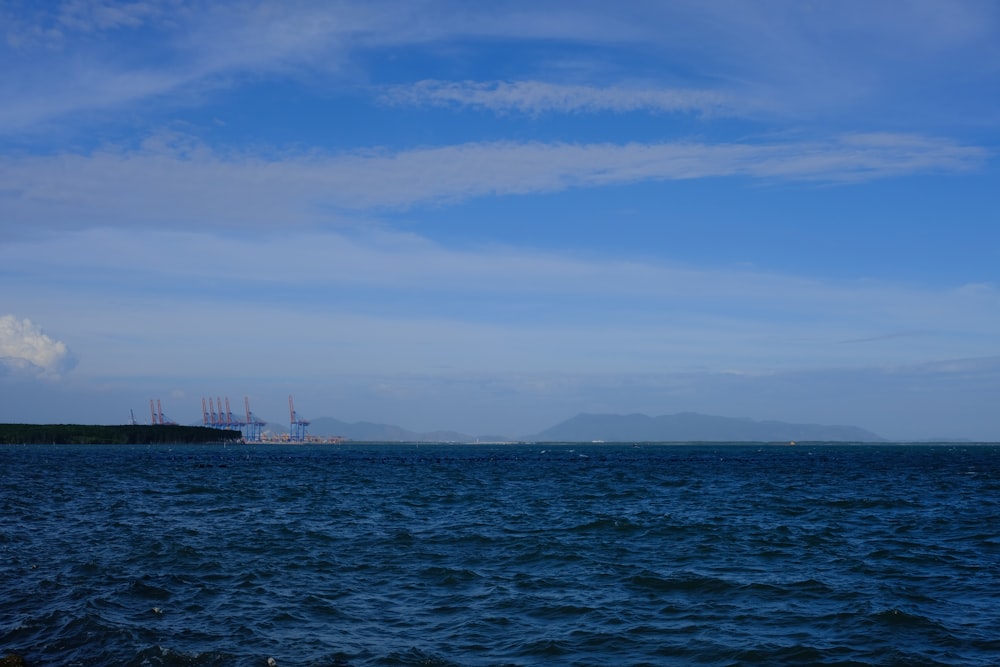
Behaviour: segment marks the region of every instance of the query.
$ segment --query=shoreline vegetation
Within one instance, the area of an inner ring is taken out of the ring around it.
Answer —
[[[0,424],[0,444],[197,444],[242,442],[242,433],[238,430],[225,430],[196,426],[166,425],[88,425],[66,424]]]

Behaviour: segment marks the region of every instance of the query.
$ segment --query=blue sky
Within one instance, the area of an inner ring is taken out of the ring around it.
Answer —
[[[1000,6],[990,2],[394,2],[104,2],[0,2],[0,421],[120,423],[158,397],[169,416],[183,423],[199,420],[202,396],[250,397],[256,412],[272,422],[286,422],[289,393],[302,416],[394,423],[413,430],[456,429],[475,434],[527,435],[581,412],[668,414],[680,411],[866,427],[886,437],[1000,439],[1000,178]]]

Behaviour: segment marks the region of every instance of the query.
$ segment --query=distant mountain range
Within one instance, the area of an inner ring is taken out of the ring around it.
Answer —
[[[338,436],[357,441],[406,442],[484,442],[515,441],[580,442],[596,441],[617,442],[759,441],[769,442],[812,441],[885,442],[885,438],[859,427],[790,423],[715,416],[687,412],[653,417],[642,414],[619,415],[615,414],[580,414],[536,434],[516,436],[484,435],[475,436],[453,431],[414,432],[393,425],[364,422],[350,423],[331,418],[313,419],[308,432],[319,437]]]
[[[720,441],[837,441],[870,442],[885,441],[882,437],[859,427],[788,423],[777,421],[757,421],[750,419],[715,416],[686,412],[652,417],[642,414],[619,415],[611,414],[581,414],[539,433],[534,439],[545,441]]]

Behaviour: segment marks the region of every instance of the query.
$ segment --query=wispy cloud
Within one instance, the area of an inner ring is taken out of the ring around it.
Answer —
[[[965,171],[981,166],[989,153],[983,148],[935,138],[889,134],[853,134],[830,141],[710,144],[687,142],[652,144],[476,143],[392,152],[381,150],[335,154],[312,153],[271,156],[241,152],[221,152],[183,141],[151,142],[137,150],[106,149],[92,153],[0,158],[0,197],[8,220],[25,225],[63,227],[117,224],[163,224],[167,226],[313,224],[327,219],[331,210],[404,208],[424,204],[439,204],[486,196],[521,195],[649,181],[733,177],[786,181],[853,182],[924,172]]]
[[[138,28],[152,19],[159,19],[169,15],[176,5],[168,0],[141,0],[124,3],[105,0],[71,0],[62,3],[58,8],[55,17],[57,24],[69,30],[84,32],[95,32],[125,28]]]
[[[354,369],[449,365],[468,368],[616,370],[737,369],[744,371],[852,364],[910,363],[953,356],[990,354],[1000,333],[1000,294],[995,287],[926,289],[867,281],[830,282],[770,272],[690,267],[667,263],[582,258],[514,248],[454,250],[405,234],[350,238],[328,233],[253,239],[206,235],[95,230],[35,244],[0,245],[0,258],[8,273],[28,286],[9,299],[16,309],[31,309],[38,317],[100,338],[111,331],[144,341],[130,358],[128,345],[116,340],[103,363],[159,372],[198,372],[198,363],[236,363],[291,336],[295,347],[274,364],[260,360],[254,368],[275,373],[286,363],[304,372],[331,372],[316,361],[334,349],[350,351],[349,358],[332,357],[329,363]],[[199,348],[208,341],[228,338],[233,322],[254,322],[222,350],[209,347],[211,360],[163,361],[147,352],[149,346]],[[75,283],[71,295],[59,287],[68,278]],[[922,331],[922,336],[892,336],[899,331]],[[843,345],[844,340],[869,339],[866,345]]]
[[[904,331],[900,332],[895,332],[874,336],[839,341],[840,344],[858,344],[878,342],[889,340],[914,336],[925,335],[930,332],[918,331]]]
[[[530,78],[505,82],[444,82],[436,80],[386,89],[382,99],[401,103],[446,104],[531,113],[647,110],[718,113],[733,109],[733,91],[750,91],[771,110],[846,108],[895,93],[907,98],[924,69],[946,69],[987,85],[1000,57],[996,45],[996,8],[988,3],[909,3],[906,12],[867,3],[836,3],[820,7],[761,3],[724,4],[695,2],[629,3],[624,7],[587,3],[506,3],[501,7],[450,2],[294,2],[203,3],[169,0],[116,3],[99,0],[73,0],[14,10],[0,7],[0,56],[7,60],[0,70],[0,90],[5,102],[0,112],[0,133],[16,133],[82,111],[118,112],[140,102],[179,103],[200,92],[228,87],[235,78],[308,71],[321,87],[365,78],[365,56],[406,47],[463,49],[470,39],[504,39],[526,44],[556,41],[621,55],[650,81],[682,81],[674,69],[680,58],[689,81],[711,81],[710,87],[670,84],[634,89],[617,84],[604,88],[566,83],[559,78],[560,65],[540,63]],[[622,81],[622,70],[609,63],[604,80]],[[126,38],[112,42],[93,37],[113,33]],[[884,58],[884,53],[907,53],[907,59]]]
[[[883,369],[836,384],[823,408],[865,390],[873,412],[892,396],[962,374],[931,367],[925,377],[911,369],[940,359],[995,358],[1000,325],[1000,299],[985,252],[996,235],[989,223],[1000,50],[998,6],[976,1],[908,1],[904,8],[856,0],[833,3],[509,1],[477,4],[456,0],[249,0],[233,3],[174,0],[0,2],[0,279],[3,307],[0,373],[6,386],[18,386],[22,375],[57,377],[79,353],[82,366],[59,385],[81,378],[175,380],[190,391],[190,378],[257,377],[270,388],[290,377],[340,389],[334,376],[430,378],[412,393],[428,396],[447,373],[497,379],[498,391],[481,393],[483,413],[495,412],[497,394],[519,394],[519,410],[536,410],[529,386],[549,386],[567,411],[597,405],[655,411],[656,400],[628,390],[644,374],[669,376],[669,390],[645,393],[662,399],[686,390],[685,377],[786,378],[776,405],[827,385],[831,368]],[[734,381],[724,403],[737,408],[767,392]],[[468,409],[463,386],[441,402],[451,411]],[[971,403],[990,393],[967,391],[954,401]],[[42,322],[67,343],[48,337],[34,322]],[[867,380],[903,378],[872,389]],[[995,382],[995,367],[974,382]]]
[[[717,114],[731,113],[732,101],[725,94],[709,90],[613,86],[605,87],[551,83],[539,81],[494,81],[490,82],[425,80],[411,84],[384,87],[378,100],[383,104],[402,105],[480,108],[496,112],[517,112],[531,114],[554,113],[593,113],[609,111],[619,113],[636,111]]]
[[[94,229],[28,242],[0,244],[0,264],[13,288],[5,294],[5,306],[65,333],[83,361],[73,377],[178,384],[196,394],[223,381],[235,391],[271,396],[288,382],[314,398],[337,392],[321,412],[350,419],[392,419],[406,425],[490,430],[482,425],[530,419],[539,429],[584,409],[660,413],[688,409],[728,414],[862,424],[891,436],[885,405],[927,405],[927,415],[939,415],[928,396],[942,397],[944,383],[970,376],[995,394],[996,341],[1000,335],[1000,290],[987,284],[932,288],[862,280],[827,280],[765,271],[574,255],[512,247],[449,248],[408,233],[338,234],[324,232],[257,235],[136,230]],[[28,366],[28,352],[6,353],[30,373],[60,366],[41,359]],[[44,335],[35,325],[3,317],[18,332],[7,340]],[[397,403],[387,395],[404,386],[420,395]],[[972,358],[993,359],[992,372],[981,374]],[[41,348],[58,351],[58,340]],[[464,419],[452,414],[462,404]]]
[[[0,111],[0,135],[48,128],[49,122],[73,125],[82,121],[78,114],[85,112],[101,115],[105,120],[118,118],[117,114],[155,100],[158,107],[183,107],[210,91],[228,88],[240,77],[269,75],[296,67],[310,68],[315,72],[334,72],[352,46],[354,36],[388,31],[397,19],[397,12],[381,12],[364,4],[345,3],[334,6],[260,2],[208,6],[180,1],[113,3],[96,0],[72,0],[50,10],[10,15],[6,39],[8,66],[0,70],[0,89],[6,101]],[[105,40],[97,48],[94,33],[119,32],[118,40]]]

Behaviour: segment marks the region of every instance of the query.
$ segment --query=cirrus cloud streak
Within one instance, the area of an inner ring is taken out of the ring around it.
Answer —
[[[593,113],[607,111],[620,113],[636,111],[669,112],[730,113],[732,104],[727,95],[709,90],[614,86],[603,87],[530,81],[454,82],[434,80],[424,80],[412,84],[386,87],[378,100],[384,104],[403,105],[481,108],[497,112],[515,112],[538,114],[547,112],[568,113]]]
[[[106,149],[88,154],[0,157],[0,199],[9,221],[23,225],[67,227],[148,224],[175,226],[267,226],[329,222],[333,211],[403,209],[419,205],[452,203],[477,197],[550,193],[574,188],[610,186],[651,181],[736,177],[770,181],[855,182],[917,173],[966,171],[980,167],[989,155],[984,148],[923,136],[879,133],[844,135],[832,141],[708,144],[695,142],[607,144],[527,143],[508,142],[474,143],[391,152],[377,149],[334,154],[317,153],[268,156],[246,152],[222,152],[175,138],[151,140],[137,150]]]
[[[273,359],[275,374],[284,366],[311,370],[331,349],[351,351],[326,369],[458,366],[602,371],[688,368],[753,371],[865,363],[917,363],[934,359],[993,354],[1000,329],[1000,294],[992,284],[930,289],[870,281],[825,281],[769,272],[579,257],[512,248],[450,249],[407,235],[378,235],[352,238],[328,233],[253,240],[189,233],[138,232],[126,235],[109,230],[94,230],[34,243],[0,246],[0,260],[19,281],[33,286],[14,302],[63,327],[73,327],[96,347],[108,345],[100,331],[114,330],[132,340],[157,341],[157,347],[186,350],[178,356],[197,364],[206,362],[185,352],[228,337],[233,322],[255,322],[238,339],[208,353],[213,363],[281,345],[283,336],[297,339],[294,349]],[[187,362],[138,352],[134,359],[124,353],[129,344],[115,340],[103,363],[167,374]],[[75,277],[72,295],[48,286]]]

